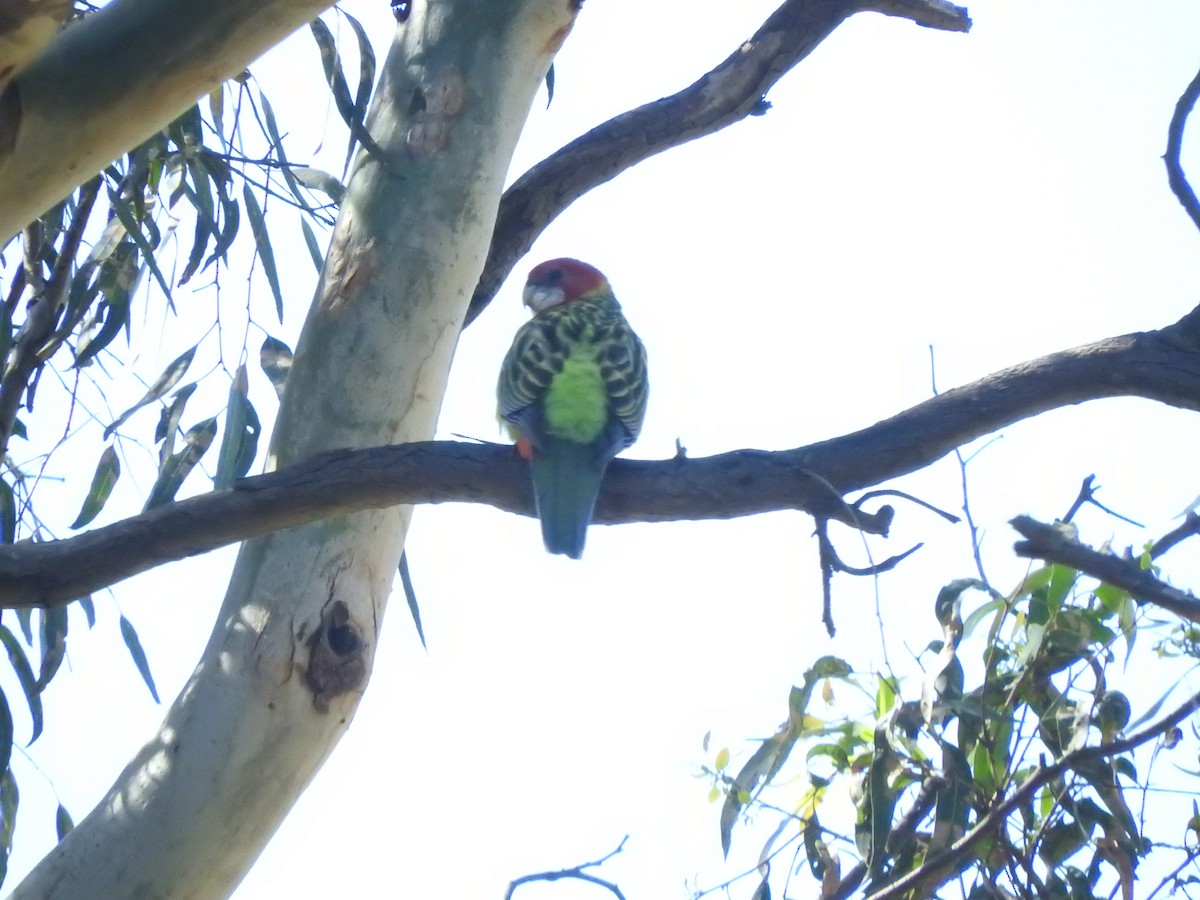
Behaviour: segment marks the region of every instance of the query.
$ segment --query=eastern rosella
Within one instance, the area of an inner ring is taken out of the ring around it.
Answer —
[[[592,266],[574,259],[564,258],[543,262],[531,271],[522,297],[535,316],[519,330],[503,363],[498,384],[498,413],[517,443],[519,453],[530,461],[536,506],[547,551],[579,559],[604,473],[610,460],[637,439],[644,418],[648,392],[645,349],[627,322],[605,276]]]

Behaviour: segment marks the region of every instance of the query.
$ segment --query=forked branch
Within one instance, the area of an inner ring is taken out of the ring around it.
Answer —
[[[866,10],[907,18],[920,25],[941,30],[964,32],[972,25],[966,10],[944,0],[786,0],[749,39],[739,44],[725,60],[683,90],[614,117],[576,139],[533,167],[506,191],[501,202],[490,252],[466,316],[468,325],[484,310],[513,268],[551,222],[582,195],[654,155],[717,131],[767,109],[763,96],[850,15]]]

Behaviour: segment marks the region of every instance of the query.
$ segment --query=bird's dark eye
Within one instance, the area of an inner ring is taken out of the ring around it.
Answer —
[[[546,274],[545,279],[546,283],[550,285],[555,285],[562,281],[564,274],[562,269],[555,268],[551,270]]]

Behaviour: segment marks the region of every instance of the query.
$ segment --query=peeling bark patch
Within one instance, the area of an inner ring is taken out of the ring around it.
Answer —
[[[544,51],[548,54],[552,55],[557,53],[562,46],[572,29],[572,25],[568,24],[556,30],[545,46]],[[580,8],[582,4],[582,0],[571,5],[572,10],[577,12]]]
[[[323,612],[318,628],[308,641],[310,653],[306,674],[306,681],[313,694],[314,707],[321,713],[328,713],[330,700],[358,689],[363,685],[366,676],[365,645],[361,629],[351,618],[348,606],[341,600],[330,602]]]
[[[334,286],[324,292],[322,307],[325,311],[336,312],[350,300],[361,286],[369,282],[377,267],[375,251],[376,241],[371,238],[354,246],[351,227],[341,232],[344,237],[330,252],[327,264],[329,275],[334,281]]]
[[[465,106],[466,94],[466,83],[456,66],[445,66],[436,71],[425,86],[426,110],[429,114],[450,117],[458,115]]]
[[[449,144],[449,129],[443,120],[439,118],[420,115],[408,129],[405,136],[405,145],[414,155],[423,156],[438,153],[446,149]]]
[[[458,116],[466,106],[467,94],[466,84],[458,68],[453,66],[445,66],[429,74],[414,91],[409,110],[411,121],[404,137],[405,145],[412,154],[419,156],[430,155],[444,151],[449,146],[450,120]]]

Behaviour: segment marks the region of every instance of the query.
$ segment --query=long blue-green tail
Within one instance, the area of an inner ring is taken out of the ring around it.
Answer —
[[[598,455],[595,446],[548,437],[534,454],[531,464],[535,500],[546,550],[578,560],[583,552],[588,528],[608,459]]]

